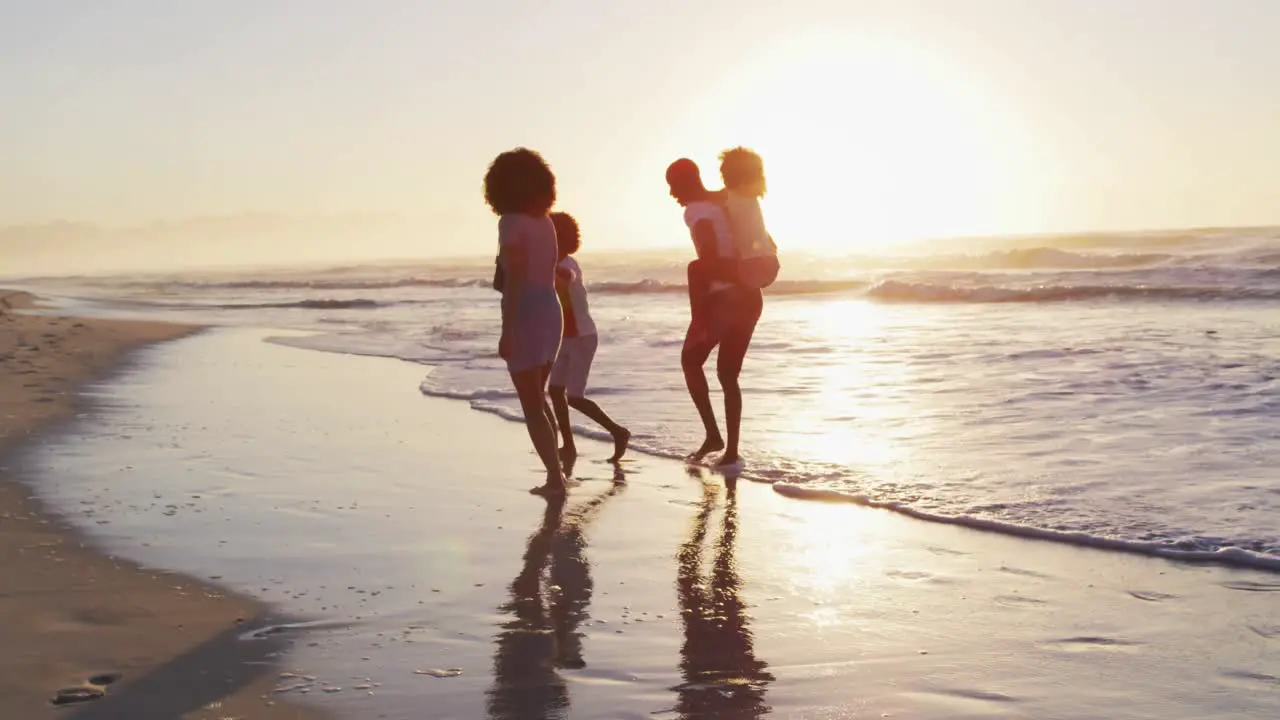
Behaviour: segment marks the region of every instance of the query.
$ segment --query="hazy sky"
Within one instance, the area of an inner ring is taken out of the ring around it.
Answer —
[[[697,158],[712,177],[718,150],[744,142],[763,152],[772,185],[765,210],[783,247],[857,247],[908,236],[1280,222],[1280,3],[1275,0],[541,0],[377,0],[0,0],[0,225],[67,219],[125,225],[189,216],[260,211],[306,214],[385,212],[409,215],[425,231],[404,245],[403,255],[489,251],[494,227],[479,190],[485,166],[495,153],[521,143],[543,151],[559,176],[562,208],[579,214],[596,248],[683,241],[683,227],[661,177],[666,164],[682,154]]]

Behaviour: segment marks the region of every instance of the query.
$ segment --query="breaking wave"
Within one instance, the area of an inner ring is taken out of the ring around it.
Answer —
[[[1280,300],[1280,289],[1248,287],[1131,285],[1044,285],[1029,287],[1010,287],[985,285],[972,287],[890,280],[879,283],[868,290],[867,294],[870,298],[886,302],[945,303],[1038,303],[1082,301],[1103,299],[1165,301],[1253,301]]]
[[[389,303],[363,298],[354,299],[307,299],[298,301],[253,303],[227,303],[216,305],[217,308],[234,310],[241,309],[286,309],[291,308],[329,310],[340,309],[372,309],[396,303]]]

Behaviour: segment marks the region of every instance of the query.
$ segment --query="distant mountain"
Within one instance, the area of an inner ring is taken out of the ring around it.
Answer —
[[[246,213],[233,215],[193,217],[122,228],[110,228],[88,223],[60,221],[43,224],[0,227],[0,276],[105,272],[289,263],[338,262],[384,258],[425,257],[460,254],[460,249],[484,244],[476,236],[482,233],[488,243],[493,230],[480,224],[483,218],[446,217],[418,218],[373,213],[314,216],[297,216],[267,213]],[[457,238],[476,238],[458,243]]]
[[[108,232],[99,226],[87,223],[64,221],[57,221],[49,223],[34,225],[23,225],[0,227],[0,247],[13,243],[41,243],[53,241],[69,241],[99,237]]]

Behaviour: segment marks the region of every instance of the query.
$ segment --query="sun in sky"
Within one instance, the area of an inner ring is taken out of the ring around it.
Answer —
[[[687,231],[667,194],[662,171],[676,157],[693,157],[714,185],[718,152],[741,144],[762,153],[770,180],[765,215],[781,249],[840,254],[895,252],[901,242],[917,239],[1275,223],[1280,113],[1280,51],[1270,30],[1280,21],[1279,3],[1097,2],[1081,13],[1078,2],[932,2],[711,0],[700,3],[449,3],[168,3],[122,0],[104,3],[19,3],[0,20],[0,96],[22,112],[1,113],[0,227],[70,220],[103,225],[130,237],[159,221],[248,215],[392,217],[395,228],[362,228],[360,241],[312,239],[287,249],[280,238],[222,243],[209,255],[258,262],[269,253],[327,260],[488,253],[493,221],[475,190],[475,178],[497,152],[523,144],[545,153],[560,179],[561,204],[591,229],[588,251],[688,247]],[[148,257],[191,261],[174,243],[149,243]]]
[[[881,34],[855,38],[807,33],[770,45],[689,113],[690,143],[707,149],[730,143],[750,146],[764,156],[770,189],[764,203],[770,225],[785,248],[835,253],[876,251],[904,240],[991,232],[999,203],[1033,202],[1035,198],[996,198],[1002,175],[1010,175],[1018,161],[1018,134],[1009,115],[983,85],[920,45]],[[709,184],[715,179],[715,158],[702,159]]]

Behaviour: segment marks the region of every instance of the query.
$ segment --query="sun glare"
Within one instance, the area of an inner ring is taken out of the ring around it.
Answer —
[[[771,189],[763,204],[770,224],[782,247],[836,253],[873,251],[903,240],[984,232],[990,225],[994,187],[1004,141],[1001,115],[979,86],[940,59],[904,42],[875,37],[827,39],[807,36],[773,48],[742,68],[737,77],[695,111],[699,145],[745,144],[759,151],[765,159]]]
[[[898,440],[902,428],[915,424],[912,417],[917,407],[884,390],[911,385],[907,370],[874,350],[880,338],[896,330],[884,306],[848,299],[816,313],[803,306],[779,305],[770,310],[776,321],[786,324],[798,337],[811,338],[818,349],[826,343],[837,346],[869,348],[854,361],[819,353],[791,367],[781,380],[786,387],[813,390],[809,401],[791,406],[776,427],[774,438],[787,456],[812,458],[838,467],[853,468],[874,477],[892,476],[912,461],[910,446]]]

